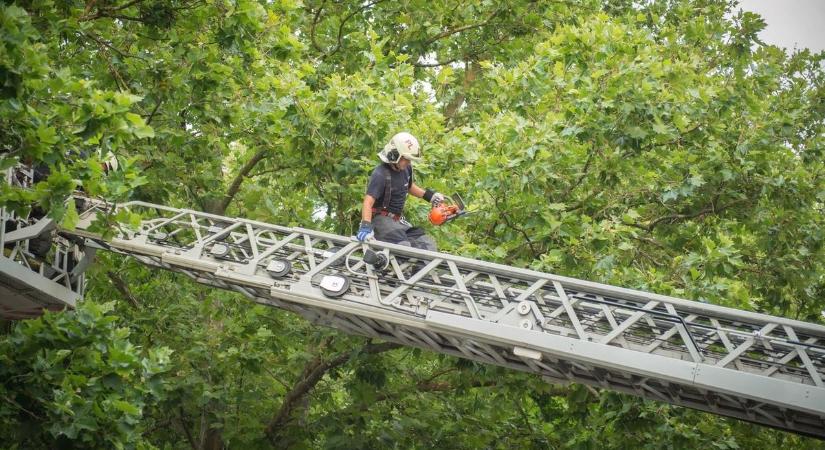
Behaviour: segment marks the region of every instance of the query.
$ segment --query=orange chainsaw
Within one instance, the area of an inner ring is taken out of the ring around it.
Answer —
[[[433,206],[429,214],[429,220],[433,225],[440,226],[461,216],[470,213],[465,210],[465,205],[459,194],[455,194],[451,197],[445,197],[445,201]]]

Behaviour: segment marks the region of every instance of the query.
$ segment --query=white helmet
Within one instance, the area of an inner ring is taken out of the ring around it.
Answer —
[[[407,132],[400,132],[393,136],[385,146],[382,151],[378,153],[379,159],[385,163],[398,163],[401,158],[413,161],[421,159],[421,152],[418,140],[411,134]]]

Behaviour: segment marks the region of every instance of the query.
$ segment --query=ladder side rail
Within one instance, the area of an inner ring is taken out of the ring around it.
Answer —
[[[692,314],[739,323],[750,323],[762,329],[767,322],[782,326],[779,330],[791,327],[801,334],[812,334],[819,337],[825,337],[825,327],[798,321],[688,301],[680,299],[605,285],[516,268],[444,254],[379,242],[373,242],[372,246],[380,249],[389,248],[394,254],[410,258],[417,257],[424,259],[437,257],[466,269],[478,271],[491,276],[518,277],[527,281],[543,279],[560,283],[567,289],[580,289],[585,288],[587,293],[632,301],[659,301],[672,305],[686,329],[708,327],[700,323],[685,323],[681,316]],[[337,245],[344,246],[350,245],[351,240],[337,235],[300,228],[289,228],[279,227],[274,230],[284,233],[296,232],[333,242]],[[187,214],[193,214],[223,221],[232,221],[265,226],[272,229],[272,225],[244,219],[232,219],[195,211],[185,210]],[[821,350],[816,344],[785,338],[786,343],[811,347],[814,351]],[[748,334],[738,330],[722,329],[723,333],[744,335]],[[154,205],[141,202],[140,205],[157,209]],[[771,342],[782,342],[783,340],[773,336]],[[173,208],[165,208],[170,212],[181,212]]]
[[[420,257],[428,259],[440,258],[457,265],[463,269],[478,271],[487,274],[509,277],[520,277],[526,280],[535,280],[542,279],[560,283],[567,289],[579,290],[596,295],[600,295],[645,303],[652,300],[673,305],[681,313],[689,313],[740,322],[758,324],[773,323],[780,325],[793,327],[796,332],[800,331],[825,337],[825,326],[774,316],[711,304],[686,300],[675,297],[603,284],[579,279],[514,267],[447,254],[418,249],[374,240],[370,245],[379,249],[389,249],[395,254],[407,257]],[[128,202],[121,206],[139,206],[156,209],[163,209],[170,212],[184,213],[215,220],[237,222],[284,233],[297,232],[315,238],[331,241],[343,246],[352,242],[351,238],[319,231],[297,227],[291,228],[243,218],[231,218],[192,210],[171,208],[144,202]]]

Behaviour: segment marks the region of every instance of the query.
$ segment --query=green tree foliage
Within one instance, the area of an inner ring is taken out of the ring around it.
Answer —
[[[821,56],[804,51],[790,55],[757,40],[764,21],[724,0],[594,1],[427,1],[78,0],[72,1],[20,1],[0,6],[0,168],[22,161],[49,168],[49,176],[30,192],[0,187],[0,204],[20,210],[38,204],[69,226],[74,218],[62,201],[75,188],[117,201],[131,198],[352,235],[366,180],[387,137],[405,128],[424,143],[425,163],[416,167],[420,184],[445,192],[460,191],[478,213],[474,219],[432,230],[442,249],[462,255],[810,321],[820,321],[825,302],[823,230],[825,81]],[[822,448],[818,442],[733,420],[581,386],[552,386],[535,377],[321,329],[282,311],[252,305],[237,295],[200,286],[179,275],[147,269],[136,262],[104,254],[91,272],[86,309],[16,325],[3,339],[2,433],[11,446],[156,446],[160,448],[384,448],[389,447],[510,448]],[[422,223],[427,207],[411,199],[408,216]],[[120,169],[106,172],[102,164],[114,154]],[[111,348],[126,354],[124,362],[110,360]],[[113,313],[95,305],[117,299]]]
[[[747,73],[724,69],[707,57],[707,50],[655,41],[646,25],[649,16],[641,14],[624,24],[604,15],[558,29],[535,47],[535,54],[516,65],[490,63],[483,90],[497,94],[478,103],[473,119],[444,141],[449,151],[467,163],[465,171],[474,173],[476,195],[488,217],[468,240],[474,246],[491,236],[501,245],[493,251],[541,269],[656,290],[739,307],[816,321],[822,308],[821,257],[807,257],[822,250],[820,184],[821,162],[814,155],[822,144],[822,133],[801,133],[789,123],[821,123],[819,91],[809,84],[811,74],[821,83],[818,56],[803,64],[804,53],[788,60],[775,48],[762,48],[749,57]],[[678,34],[675,26],[662,25],[659,34]]]
[[[170,368],[170,349],[159,346],[143,351],[130,341],[130,330],[117,325],[118,318],[111,314],[112,304],[99,305],[88,301],[73,312],[60,314],[48,313],[42,317],[22,323],[0,341],[0,375],[4,381],[0,388],[0,432],[6,445],[19,445],[23,448],[48,448],[56,446],[69,446],[75,448],[147,448],[153,445],[142,436],[153,419],[144,416],[145,410],[163,398],[166,390],[164,372]]]

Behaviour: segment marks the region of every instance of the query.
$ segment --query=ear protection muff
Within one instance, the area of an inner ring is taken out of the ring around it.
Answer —
[[[400,155],[397,149],[393,148],[388,152],[386,154],[386,158],[392,163],[398,163],[400,158]]]

